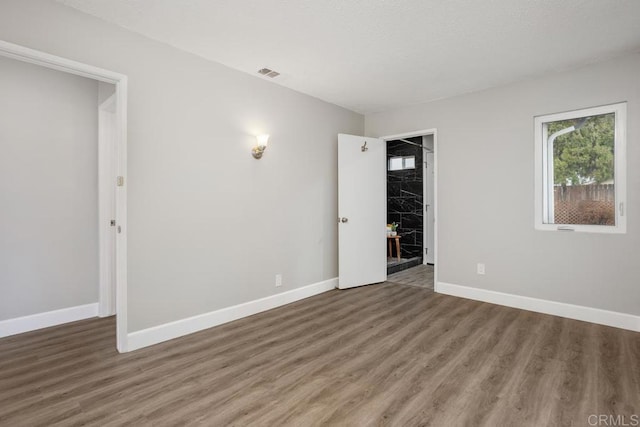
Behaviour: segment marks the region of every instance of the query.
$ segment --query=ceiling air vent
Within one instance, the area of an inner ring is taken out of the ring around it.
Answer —
[[[258,69],[258,73],[267,77],[274,78],[281,74],[277,72],[267,68],[263,68],[259,70]]]

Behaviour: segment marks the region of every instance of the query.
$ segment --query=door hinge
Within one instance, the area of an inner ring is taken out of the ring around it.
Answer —
[[[426,248],[425,249],[425,255],[429,254],[428,253],[428,250],[430,249]]]
[[[117,176],[117,186],[121,187],[124,186],[124,177],[122,176]]]
[[[115,226],[116,224],[116,220],[110,220],[110,226]]]

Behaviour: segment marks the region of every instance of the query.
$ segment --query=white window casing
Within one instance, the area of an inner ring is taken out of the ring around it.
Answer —
[[[535,229],[547,231],[563,231],[610,233],[626,233],[626,220],[628,213],[626,209],[626,102],[534,117],[535,155],[535,183],[534,187],[535,197]],[[554,177],[553,143],[557,137],[576,129],[572,127],[562,130],[552,135],[548,134],[547,123],[561,121],[606,114],[615,113],[614,159],[615,197],[615,225],[558,224],[553,222],[554,214],[554,195],[553,191]]]

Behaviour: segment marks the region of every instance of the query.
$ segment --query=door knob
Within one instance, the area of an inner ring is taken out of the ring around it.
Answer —
[[[348,222],[348,218],[344,217],[342,219],[341,217],[341,221],[342,223],[346,223]]]

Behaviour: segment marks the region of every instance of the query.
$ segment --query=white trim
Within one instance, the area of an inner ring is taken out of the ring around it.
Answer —
[[[640,332],[640,316],[588,307],[516,295],[441,282],[436,282],[436,292],[443,294],[475,300],[536,312],[604,325]]]
[[[429,128],[431,129],[420,130],[398,134],[379,137],[381,139],[386,141],[404,138],[409,138],[419,136],[433,135],[433,141],[434,145],[433,149],[434,159],[433,201],[434,207],[434,272],[434,283],[437,284],[438,282],[439,265],[438,258],[439,254],[438,245],[438,230],[439,226],[438,215],[439,206],[438,201],[438,143],[437,128]],[[423,215],[423,228],[424,226],[424,219],[427,215]]]
[[[0,321],[0,338],[45,328],[98,316],[98,303],[94,303],[72,307],[31,315]]]
[[[423,219],[423,234],[422,249],[423,265],[427,265],[427,255],[424,250],[428,248],[428,218],[427,212],[424,208],[428,201],[428,196],[427,173],[429,172],[427,166],[427,158],[428,153],[423,150],[422,172],[423,188],[423,205],[422,209]],[[424,147],[424,138],[423,136],[421,145]],[[429,248],[432,252],[433,254],[433,248]],[[433,210],[433,205],[429,207]],[[435,230],[435,223],[434,228]],[[434,157],[435,160],[435,154]]]
[[[436,135],[433,133],[433,152],[423,152],[424,159],[423,164],[423,196],[424,204],[426,204],[428,200],[428,193],[433,191],[433,196],[431,202],[430,209],[423,211],[423,248],[428,248],[431,253],[429,256],[423,254],[423,265],[427,265],[430,264],[427,259],[432,257],[432,262],[435,266],[435,239],[435,229],[436,231],[435,216],[436,212],[435,195],[436,159]],[[431,166],[433,170],[433,178],[429,179],[427,174],[431,172],[427,169],[427,163],[426,159],[430,154],[433,155],[433,162]],[[433,248],[429,241],[431,237],[428,232],[429,228],[429,217],[432,213],[434,218],[433,225]],[[428,186],[430,182],[431,187]]]
[[[440,208],[438,200],[438,189],[439,159],[438,138],[437,131],[435,128],[433,132],[434,146],[434,162],[433,169],[434,167],[433,190],[433,200],[434,208],[433,212],[434,228],[434,283],[436,283],[438,279],[439,264],[438,260],[439,256],[438,243],[439,229],[438,212]]]
[[[116,322],[117,348],[119,352],[128,352],[128,295],[127,291],[128,287],[128,261],[127,257],[128,249],[127,191],[128,185],[127,173],[128,169],[127,162],[127,139],[128,81],[126,76],[116,83],[117,125],[118,132],[116,148],[116,175],[124,177],[124,185],[116,188],[116,224],[122,228],[122,233],[116,233]]]
[[[43,52],[0,40],[0,55],[22,61],[76,75],[109,83],[115,84],[123,79],[127,79],[125,75],[60,57]]]
[[[535,180],[534,185],[534,226],[536,230],[547,231],[566,231],[587,232],[621,234],[626,233],[627,214],[626,203],[626,138],[627,116],[626,101],[613,104],[558,113],[538,116],[534,117],[534,163],[535,167],[534,176]],[[549,223],[548,218],[553,210],[551,201],[553,197],[549,189],[553,180],[553,168],[549,164],[553,158],[553,154],[547,145],[547,132],[545,123],[604,114],[615,113],[614,167],[615,187],[615,226],[567,224],[559,224]],[[544,165],[550,168],[548,172],[544,173]]]
[[[431,129],[420,130],[385,136],[378,137],[381,139],[386,140],[394,140],[398,139],[415,137],[420,136],[431,135],[431,134],[435,135],[437,132],[437,128],[429,128]]]
[[[338,283],[338,277],[327,280],[285,292],[214,311],[164,324],[131,333],[128,336],[129,351],[131,351],[163,342],[206,329],[259,313],[328,291],[335,289]]]
[[[127,190],[126,182],[127,172],[127,76],[107,70],[53,55],[0,40],[0,56],[7,57],[45,67],[109,83],[116,84],[117,143],[116,148],[116,156],[117,168],[116,175],[125,177],[125,185],[116,189],[116,222],[123,230],[116,238],[116,308],[117,314],[116,339],[117,349],[121,352],[127,352]]]

